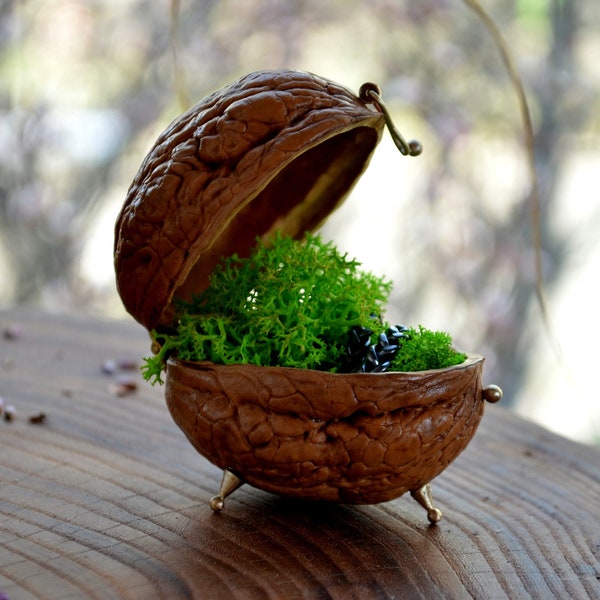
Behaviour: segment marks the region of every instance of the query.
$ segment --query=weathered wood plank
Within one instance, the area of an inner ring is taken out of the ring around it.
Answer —
[[[14,339],[0,338],[0,395],[17,409],[13,422],[0,420],[0,589],[12,600],[36,598],[434,598],[600,598],[600,451],[565,440],[517,417],[498,406],[487,406],[482,426],[466,452],[434,482],[434,495],[445,516],[440,525],[429,526],[424,511],[407,496],[378,506],[350,507],[285,500],[245,486],[229,498],[224,514],[214,515],[207,503],[219,488],[220,472],[195,453],[168,415],[161,389],[145,385],[137,372],[102,373],[105,359],[140,359],[149,349],[147,333],[137,324],[13,310],[0,313],[0,329],[20,322],[23,335]],[[135,379],[139,389],[125,396],[116,395],[119,375]],[[27,417],[43,411],[47,417],[43,424],[30,424]]]

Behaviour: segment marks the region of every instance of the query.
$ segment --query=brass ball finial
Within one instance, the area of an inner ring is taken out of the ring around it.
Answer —
[[[503,393],[502,389],[498,386],[493,384],[486,387],[483,391],[483,396],[484,400],[490,403],[496,403],[500,401],[503,397]]]

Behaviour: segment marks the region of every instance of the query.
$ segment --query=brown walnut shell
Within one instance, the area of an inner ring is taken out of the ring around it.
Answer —
[[[483,358],[471,355],[463,364],[444,369],[409,373],[339,374],[311,370],[243,365],[226,366],[169,360],[165,392],[170,414],[196,449],[210,461],[223,469],[228,469],[253,486],[278,494],[346,503],[365,504],[384,502],[424,486],[445,469],[465,448],[473,436],[482,417],[484,400],[481,381]]]
[[[221,257],[237,253],[244,257],[254,245],[257,236],[267,237],[276,230],[295,238],[317,228],[341,202],[366,167],[384,127],[384,116],[343,87],[311,74],[286,70],[254,72],[209,96],[176,119],[158,139],[145,159],[132,183],[116,224],[115,261],[118,289],[127,310],[148,329],[168,328],[174,320],[173,297],[188,299],[207,286],[210,274]]]
[[[208,277],[222,256],[249,254],[257,236],[267,239],[275,230],[296,238],[316,228],[339,205],[367,165],[387,120],[381,112],[339,85],[307,73],[281,70],[253,73],[209,96],[175,120],[157,140],[136,175],[116,224],[115,261],[118,290],[128,311],[148,329],[168,330],[177,318],[173,300],[186,299],[206,288]],[[278,494],[349,503],[376,503],[393,499],[408,491],[427,509],[430,520],[437,523],[442,514],[432,506],[427,485],[469,444],[482,416],[484,400],[497,401],[502,395],[498,387],[483,393],[481,381],[483,358],[471,355],[465,363],[446,369],[412,373],[340,374],[289,368],[168,361],[165,394],[172,417],[199,452],[230,475],[210,505],[220,511],[225,493],[240,481]]]

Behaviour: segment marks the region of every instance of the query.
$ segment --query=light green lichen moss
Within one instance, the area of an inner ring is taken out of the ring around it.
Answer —
[[[300,241],[278,235],[268,244],[259,241],[249,258],[241,258],[236,255],[224,258],[211,275],[209,287],[191,302],[179,304],[177,331],[172,335],[153,334],[162,344],[159,354],[146,359],[143,372],[146,379],[160,383],[166,357],[174,353],[179,359],[192,361],[207,360],[219,364],[245,363],[263,366],[279,366],[336,371],[346,352],[349,328],[356,325],[366,326],[375,331],[374,338],[387,327],[380,317],[388,299],[392,284],[359,268],[360,264],[317,236],[308,234]],[[411,331],[411,339],[405,342],[393,364],[395,370],[420,370],[464,362],[464,356],[452,350],[450,336],[421,328]]]

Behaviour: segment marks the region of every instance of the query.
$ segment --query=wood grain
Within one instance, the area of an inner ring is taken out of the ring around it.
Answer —
[[[480,429],[468,449],[433,483],[434,498],[446,516],[440,524],[430,527],[424,510],[406,496],[381,505],[354,507],[286,500],[246,486],[232,494],[222,515],[213,514],[207,503],[219,488],[220,472],[197,454],[168,416],[162,389],[143,384],[137,372],[102,373],[104,360],[138,359],[149,351],[147,332],[132,322],[114,322],[13,310],[0,313],[0,329],[19,323],[23,334],[13,339],[0,337],[0,395],[17,409],[13,422],[0,420],[0,590],[12,600],[80,598],[152,599],[157,598],[340,598],[600,598],[600,450],[570,442],[514,416],[499,406],[487,406]],[[138,389],[119,396],[118,377],[135,377]],[[30,424],[27,417],[42,412],[48,416],[43,424]]]

